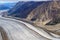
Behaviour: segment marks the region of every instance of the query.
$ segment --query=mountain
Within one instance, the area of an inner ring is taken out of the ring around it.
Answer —
[[[29,2],[18,2],[13,8],[8,11],[9,14],[7,15],[10,16],[22,18],[26,18],[29,13],[38,6],[42,4],[44,2],[35,2],[31,1]]]
[[[0,3],[0,10],[4,10],[12,8],[16,3]]]
[[[33,10],[31,11],[33,12],[30,12],[26,19],[32,21],[37,25],[40,26],[40,24],[43,25],[54,25],[60,22],[60,1],[52,1],[44,3]]]

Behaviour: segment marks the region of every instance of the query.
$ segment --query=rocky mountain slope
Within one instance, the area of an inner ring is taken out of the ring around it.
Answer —
[[[47,24],[52,25],[56,24],[60,22],[60,1],[52,1],[44,3],[36,8],[31,12],[30,13],[27,18],[27,20],[28,20],[32,21],[38,25],[42,24],[40,25],[46,25]]]

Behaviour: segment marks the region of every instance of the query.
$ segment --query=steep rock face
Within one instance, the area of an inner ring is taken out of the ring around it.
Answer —
[[[55,24],[59,22],[60,22],[60,1],[52,1],[44,3],[36,8],[28,15],[27,20],[28,20],[32,21],[38,25],[43,24],[43,25],[48,24]]]
[[[7,15],[12,16],[22,18],[26,18],[29,13],[35,8],[44,2],[34,2],[30,1],[32,2],[21,2],[23,3],[19,2],[13,7],[13,8],[8,11],[9,14]]]

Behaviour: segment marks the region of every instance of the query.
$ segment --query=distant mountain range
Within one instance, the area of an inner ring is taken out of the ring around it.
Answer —
[[[4,10],[12,8],[16,3],[0,3],[0,10]]]

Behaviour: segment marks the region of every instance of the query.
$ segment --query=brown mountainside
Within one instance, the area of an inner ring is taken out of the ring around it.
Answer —
[[[30,13],[26,19],[32,21],[38,25],[42,24],[41,25],[51,24],[55,24],[60,22],[60,1],[52,1],[50,2],[44,3],[36,8]]]

